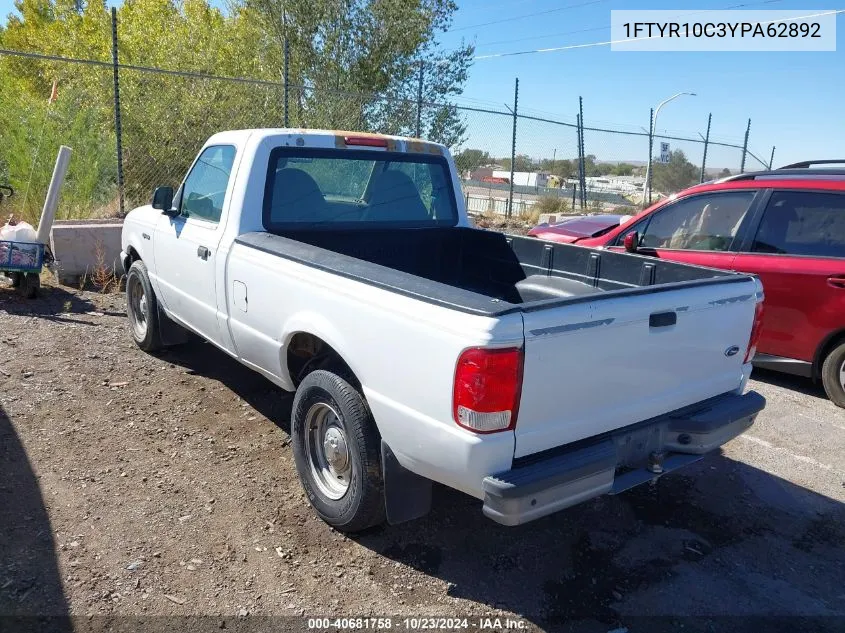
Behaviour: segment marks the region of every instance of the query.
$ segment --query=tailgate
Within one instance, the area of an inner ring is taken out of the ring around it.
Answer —
[[[623,427],[736,389],[741,386],[743,362],[753,323],[758,292],[763,293],[757,281],[751,277],[694,286],[652,289],[638,294],[593,294],[589,301],[524,312],[525,360],[523,388],[516,428],[515,457],[521,457]]]

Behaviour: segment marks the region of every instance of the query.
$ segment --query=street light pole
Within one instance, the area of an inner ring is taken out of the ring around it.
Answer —
[[[653,137],[656,131],[656,124],[658,115],[662,107],[671,101],[685,95],[692,96],[697,96],[696,93],[688,92],[680,92],[666,99],[658,104],[654,111],[651,122],[650,131],[650,141]],[[643,208],[646,204],[646,194],[651,174],[652,155],[650,150],[647,163],[647,168],[644,185],[643,186]],[[650,146],[652,145],[651,141]]]

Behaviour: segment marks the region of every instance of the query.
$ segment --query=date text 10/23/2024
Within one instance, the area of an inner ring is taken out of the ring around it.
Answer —
[[[374,630],[379,631],[398,630],[402,631],[455,630],[499,631],[504,630],[529,630],[529,625],[527,621],[518,617],[469,617],[403,617],[399,618],[385,617],[333,617],[307,618],[307,628],[314,631],[335,630],[347,631],[360,630]]]

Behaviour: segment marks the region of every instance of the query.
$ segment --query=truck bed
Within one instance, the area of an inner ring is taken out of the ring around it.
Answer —
[[[367,283],[473,314],[496,316],[517,311],[527,311],[595,299],[597,294],[632,295],[717,283],[749,281],[747,275],[676,263],[649,257],[540,241],[534,238],[507,235],[480,229],[450,227],[429,229],[308,230],[277,235],[263,232],[248,233],[236,238],[238,243]]]

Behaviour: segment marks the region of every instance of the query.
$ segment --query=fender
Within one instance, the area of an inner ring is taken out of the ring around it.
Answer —
[[[287,350],[293,336],[298,333],[310,334],[321,339],[331,346],[350,368],[362,385],[366,384],[366,376],[362,375],[360,366],[357,359],[349,351],[344,334],[324,316],[318,313],[309,311],[300,311],[290,316],[284,324],[279,339],[282,343],[280,353],[281,376],[290,382],[290,389],[294,389],[287,363]]]

